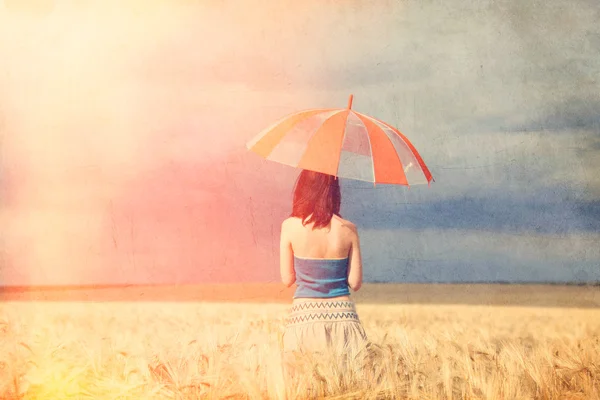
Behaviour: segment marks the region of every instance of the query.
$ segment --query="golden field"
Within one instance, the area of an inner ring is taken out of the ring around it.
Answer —
[[[0,312],[0,399],[114,399],[327,398],[495,399],[600,399],[600,315],[598,288],[537,286],[528,288],[506,285],[367,285],[355,297],[358,312],[371,342],[370,362],[360,370],[341,372],[337,364],[321,359],[286,385],[282,370],[279,343],[288,303],[183,301],[184,289],[171,288],[181,296],[161,301],[156,291],[151,301],[132,301],[122,289],[124,301],[96,301],[62,300],[50,292],[25,293],[3,292]],[[387,298],[413,292],[416,298],[431,299],[418,304],[382,302],[387,289]],[[88,290],[86,299],[99,300],[102,296]],[[475,297],[481,304],[472,304]]]

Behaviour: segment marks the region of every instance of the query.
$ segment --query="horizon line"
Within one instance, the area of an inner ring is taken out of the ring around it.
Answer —
[[[214,286],[237,285],[265,285],[282,286],[283,291],[292,289],[284,287],[283,283],[271,281],[263,282],[252,281],[250,282],[206,282],[184,283],[127,283],[105,284],[77,284],[47,285],[0,285],[0,292],[37,291],[81,290],[90,289],[109,289],[153,287],[182,286]],[[375,280],[373,281],[363,282],[363,285],[464,285],[532,285],[541,286],[545,285],[558,286],[585,286],[600,287],[600,281],[508,281],[504,280],[490,281],[430,281],[426,282],[420,281],[385,281]]]

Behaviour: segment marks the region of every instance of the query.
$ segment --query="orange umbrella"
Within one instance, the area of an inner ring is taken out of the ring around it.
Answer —
[[[423,184],[433,182],[433,177],[416,149],[398,129],[378,119],[351,110],[353,97],[351,94],[347,108],[306,110],[289,115],[263,131],[246,145],[249,149],[266,159],[295,167],[319,172],[339,177],[379,183],[405,185]]]

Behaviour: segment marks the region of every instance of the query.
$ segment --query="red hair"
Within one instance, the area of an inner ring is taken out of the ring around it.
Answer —
[[[301,218],[303,225],[314,223],[314,228],[319,228],[327,226],[334,215],[340,216],[341,196],[340,188],[338,179],[334,176],[307,170],[303,170],[299,176],[294,189],[293,204],[291,216]]]

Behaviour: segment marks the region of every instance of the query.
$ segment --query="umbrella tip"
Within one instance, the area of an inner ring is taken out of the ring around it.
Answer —
[[[353,98],[353,94],[350,94],[349,96],[348,105],[348,109],[351,109],[352,107]]]

